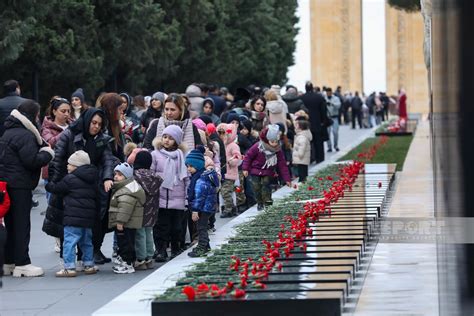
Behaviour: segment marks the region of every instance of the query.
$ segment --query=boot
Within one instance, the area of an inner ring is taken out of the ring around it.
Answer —
[[[17,265],[13,271],[13,277],[34,277],[43,276],[44,272],[42,268],[40,267],[35,266],[31,264],[27,264],[29,265],[18,266]]]
[[[227,210],[227,213],[224,207],[222,210],[221,208],[221,213],[220,218],[229,218],[233,216],[232,213],[232,211],[228,212]]]
[[[232,216],[237,216],[238,215],[237,208],[238,207],[233,206],[235,207],[232,207],[231,216],[234,217]]]
[[[167,243],[160,242],[157,249],[158,252],[155,259],[156,262],[166,262],[168,258],[167,249]]]
[[[170,259],[172,259],[179,255],[181,252],[181,248],[180,250],[179,243],[177,242],[171,242],[171,254]]]

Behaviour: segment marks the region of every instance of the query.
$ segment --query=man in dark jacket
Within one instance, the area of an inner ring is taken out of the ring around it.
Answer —
[[[21,90],[18,82],[14,80],[9,80],[4,83],[3,89],[5,97],[0,100],[0,138],[3,134],[5,129],[4,126],[5,119],[9,116],[12,110],[16,109],[22,102],[27,100],[27,99],[20,97]]]
[[[326,102],[323,96],[319,93],[313,92],[313,85],[311,82],[307,82],[305,86],[306,93],[301,96],[301,99],[308,110],[309,119],[311,127],[311,132],[313,136],[313,140],[311,145],[312,149],[311,159],[312,163],[314,160],[318,163],[324,161],[324,137],[323,133],[326,129],[323,124],[327,118]],[[327,135],[327,131],[325,134]]]
[[[357,119],[359,126],[360,130],[361,129],[363,128],[362,121],[362,107],[363,103],[359,95],[358,91],[356,91],[354,96],[351,101],[352,115],[352,129],[355,129],[355,121],[357,117]]]
[[[40,106],[32,100],[26,100],[19,105],[17,110],[13,110],[5,121],[5,131],[0,140],[0,179],[7,182],[11,205],[10,211],[5,215],[5,226],[7,230],[7,240],[5,250],[5,274],[18,277],[27,276],[40,276],[44,274],[43,269],[32,265],[29,255],[30,232],[31,228],[30,219],[30,214],[32,206],[32,191],[38,184],[41,168],[49,163],[54,156],[54,152],[42,138],[35,124],[39,114]]]
[[[293,114],[301,110],[306,111],[304,112],[308,113],[308,110],[303,102],[298,95],[298,93],[295,87],[290,86],[282,97],[283,101],[285,101],[288,107],[288,109],[289,113]]]

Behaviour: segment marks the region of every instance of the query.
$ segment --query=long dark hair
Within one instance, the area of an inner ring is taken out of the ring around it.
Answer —
[[[122,98],[116,93],[107,93],[103,95],[100,101],[100,108],[102,108],[105,113],[106,118],[108,123],[108,128],[114,138],[114,142],[116,146],[122,141],[120,135],[121,131],[120,120],[119,108],[122,102]]]

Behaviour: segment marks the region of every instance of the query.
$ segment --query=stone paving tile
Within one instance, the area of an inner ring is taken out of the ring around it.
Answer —
[[[356,308],[354,315],[438,315],[438,290],[436,244],[431,243],[389,243],[379,242],[374,253]],[[429,122],[421,121],[417,129],[416,134],[408,153],[405,163],[403,172],[397,173],[398,181],[397,186],[388,215],[389,218],[406,217],[420,217],[429,219],[434,217],[433,198],[433,178],[431,166],[429,135]]]

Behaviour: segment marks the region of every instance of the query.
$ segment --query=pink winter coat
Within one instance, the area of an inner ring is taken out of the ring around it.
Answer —
[[[51,147],[53,149],[58,141],[61,135],[61,134],[64,130],[59,126],[49,117],[45,117],[43,121],[42,127],[41,130],[41,136]],[[48,166],[46,166],[42,168],[42,178],[47,180],[49,178],[48,171]]]
[[[169,190],[161,186],[160,189],[159,207],[161,208],[182,210],[186,209],[186,204],[187,190],[189,183],[189,178],[185,178],[184,181],[178,181],[178,184],[174,185],[173,189]],[[164,174],[164,168],[167,158],[163,153],[156,149],[151,153],[152,157],[152,164],[150,170],[159,176],[163,178]]]
[[[238,180],[238,167],[242,160],[242,156],[240,152],[240,148],[235,141],[237,137],[237,126],[233,124],[228,124],[220,123],[217,129],[224,129],[226,132],[225,150],[226,150],[227,169],[224,178],[231,180]]]

